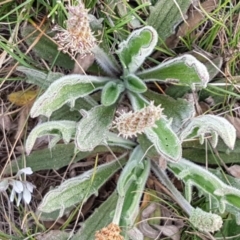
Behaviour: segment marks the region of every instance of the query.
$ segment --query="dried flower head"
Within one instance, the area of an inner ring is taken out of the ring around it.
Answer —
[[[119,226],[113,223],[110,224],[106,227],[102,229],[101,230],[96,232],[95,236],[95,240],[122,240],[124,239],[123,236],[120,235],[121,230]]]
[[[54,38],[59,44],[59,50],[64,52],[68,52],[70,55],[75,57],[79,52],[83,57],[87,54],[91,53],[94,46],[95,46],[96,40],[90,28],[88,17],[88,11],[80,0],[77,6],[67,6],[68,12],[68,19],[66,23],[67,30],[61,28],[61,27],[57,26],[53,29],[60,31]]]
[[[123,113],[118,117],[117,117],[113,123],[113,128],[117,128],[119,132],[119,135],[121,135],[126,138],[134,136],[138,136],[136,135],[139,134],[143,133],[146,128],[156,127],[155,122],[160,119],[163,115],[162,113],[163,109],[159,106],[154,106],[154,102],[150,102],[150,104],[146,107],[141,109],[141,110],[134,112],[131,111],[127,113]]]

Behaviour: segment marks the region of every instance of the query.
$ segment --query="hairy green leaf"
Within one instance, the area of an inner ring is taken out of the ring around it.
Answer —
[[[63,76],[63,74],[59,72],[53,72],[45,73],[42,71],[37,70],[35,69],[29,68],[22,66],[20,66],[15,69],[25,74],[26,74],[27,78],[26,82],[39,86],[41,89],[45,89],[49,87],[51,83]]]
[[[105,227],[112,222],[113,216],[111,216],[111,214],[113,215],[113,213],[116,207],[118,196],[115,190],[102,204],[101,204],[99,208],[95,209],[94,213],[84,222],[79,231],[75,234],[71,240],[79,240],[79,239],[83,240],[87,240],[94,239],[94,238],[96,231],[100,230],[104,227]]]
[[[212,138],[208,140],[212,143],[213,147],[216,147],[218,142],[218,136],[220,136],[228,147],[233,150],[235,144],[236,136],[236,130],[232,124],[230,122],[223,118],[218,116],[212,115],[203,115],[193,118],[186,123],[185,122],[184,127],[180,134],[180,139],[183,140],[187,138],[192,138],[200,136],[203,140],[206,133],[211,133],[212,137]]]
[[[186,53],[185,55],[178,57],[160,64],[157,66],[137,73],[136,75],[142,79],[147,82],[152,81],[167,81],[181,84],[186,85],[193,87],[197,84],[205,87],[209,81],[209,74],[207,69],[205,65],[200,62],[194,57]]]
[[[191,201],[192,195],[192,187],[195,186],[200,189],[203,193],[207,195],[211,195],[217,202],[220,213],[224,212],[227,206],[231,206],[238,209],[239,213],[240,205],[240,190],[231,186],[229,186],[223,182],[217,177],[209,171],[200,166],[197,165],[185,159],[181,159],[178,163],[168,163],[169,169],[180,179],[184,181],[186,188],[186,196],[188,201]]]
[[[57,80],[53,83],[49,87],[44,94],[39,97],[34,104],[30,112],[31,117],[36,117],[40,115],[45,115],[46,117],[50,117],[53,111],[57,110],[65,104],[69,103],[72,108],[75,104],[75,100],[81,97],[84,97],[97,90],[103,88],[106,82],[113,79],[102,77],[98,77],[75,74],[71,75],[65,76]]]
[[[91,151],[97,146],[101,144],[106,144],[107,142],[107,135],[108,131],[113,119],[115,110],[115,106],[114,105],[106,107],[102,105],[93,108],[89,111],[84,113],[83,117],[77,125],[77,129],[75,143],[77,148],[81,151]]]
[[[141,146],[137,146],[132,152],[130,157],[126,166],[122,171],[121,175],[118,182],[117,189],[119,195],[123,197],[125,196],[126,191],[129,187],[131,184],[131,182],[136,180],[136,176],[135,176],[134,172],[137,168],[138,167],[142,169],[143,167],[143,165],[144,153],[140,147]]]
[[[147,91],[147,87],[145,83],[141,80],[143,79],[138,78],[137,76],[133,74],[130,74],[124,77],[124,79],[125,85],[127,89],[133,92],[138,93],[142,93],[146,91]]]
[[[177,162],[182,157],[182,153],[181,142],[177,136],[174,132],[171,127],[171,122],[163,118],[162,118],[156,122],[156,127],[150,128],[145,130],[144,132],[146,136],[152,143],[157,152],[168,160],[173,162]]]
[[[121,70],[118,64],[114,58],[110,58],[105,51],[103,51],[97,44],[92,50],[94,54],[95,59],[97,62],[106,73],[108,73],[109,76],[111,76],[115,77],[120,74]]]
[[[126,158],[122,158],[111,162],[103,164],[95,169],[89,170],[78,176],[65,181],[61,185],[54,189],[49,191],[45,196],[39,206],[38,209],[39,212],[43,212],[50,213],[54,211],[59,210],[59,218],[64,214],[64,210],[76,204],[86,202],[89,197],[94,194],[97,195],[98,193],[98,189],[118,170],[127,162]]]
[[[118,195],[118,200],[113,220],[112,222],[124,227],[124,233],[125,237],[124,239],[129,239],[125,236],[127,236],[127,232],[125,230],[133,227],[135,221],[139,211],[139,203],[145,187],[145,184],[148,178],[150,172],[150,168],[151,162],[145,159],[145,154],[138,145],[133,151],[127,163],[122,172],[118,181],[117,189]]]
[[[110,146],[119,146],[123,147],[127,149],[131,149],[137,145],[135,141],[130,140],[119,136],[115,133],[109,131],[107,134],[107,144]]]
[[[120,95],[124,90],[125,89],[123,84],[121,83],[116,83],[112,81],[113,82],[108,82],[104,87],[102,91],[101,98],[101,103],[105,106],[109,106],[115,103],[119,97]]]
[[[175,1],[163,0],[159,0],[155,5],[150,8],[150,13],[148,18],[147,19],[147,24],[155,28],[159,36],[163,42],[171,35],[175,33],[175,29],[179,23],[183,21],[183,17],[187,11],[189,7],[192,2],[191,0],[181,0]]]
[[[124,71],[124,73],[134,73],[142,64],[147,56],[149,56],[152,52],[157,42],[158,37],[157,33],[154,28],[150,27],[149,25],[138,30],[133,31],[126,40],[119,44],[119,49],[117,52],[118,55],[122,64]]]
[[[139,207],[140,201],[144,191],[146,182],[149,176],[151,164],[149,160],[144,159],[142,162],[142,166],[136,166],[134,170],[135,179],[128,182],[128,188],[126,189],[124,201],[121,215],[120,226],[133,227],[135,221],[138,215],[139,211]]]
[[[75,135],[76,127],[76,122],[71,121],[67,121],[61,120],[63,121],[56,121],[46,122],[36,126],[37,127],[33,128],[28,137],[26,141],[26,147],[25,147],[27,155],[29,155],[32,149],[37,138],[38,138],[45,135],[57,135],[58,140],[62,138],[65,144],[69,143],[71,139]]]
[[[128,92],[128,96],[131,102],[132,108],[133,106],[134,111],[140,110],[140,109],[145,107],[151,103],[141,94],[132,92]]]
[[[75,106],[72,108],[67,104],[64,105],[53,113],[50,118],[49,120],[51,121],[68,120],[78,122],[81,118],[82,117],[79,111],[79,109],[83,109],[87,111],[91,109],[93,107],[93,103],[92,105],[85,96],[84,98],[80,98],[75,101]]]

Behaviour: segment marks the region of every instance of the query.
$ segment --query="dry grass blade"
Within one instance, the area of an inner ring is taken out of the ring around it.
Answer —
[[[201,10],[196,6],[192,6],[189,11],[187,20],[182,23],[179,28],[177,32],[173,35],[169,37],[166,41],[166,45],[170,48],[175,48],[177,45],[181,37],[185,36],[187,33],[191,31],[198,26],[199,23],[203,20],[205,16]],[[217,6],[218,5],[218,1],[214,0],[207,0],[201,4],[202,9],[203,9],[208,13],[209,13],[214,10]]]
[[[10,130],[12,126],[12,122],[9,116],[10,115],[7,115],[5,114],[3,105],[3,103],[1,107],[0,105],[0,126],[3,132],[4,131],[8,131]]]
[[[192,30],[203,20],[205,16],[197,6],[196,7],[190,10],[188,16],[187,23],[183,23],[179,28],[178,32],[177,30],[177,35],[178,37],[182,37],[186,35],[186,33]],[[208,13],[212,12],[217,6],[218,5],[218,1],[214,0],[207,0],[201,4],[201,7]]]

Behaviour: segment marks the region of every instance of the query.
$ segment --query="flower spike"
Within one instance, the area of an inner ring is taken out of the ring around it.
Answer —
[[[87,54],[91,54],[94,47],[96,43],[96,40],[90,28],[88,17],[88,11],[83,4],[80,0],[77,6],[67,6],[68,12],[67,29],[64,29],[58,26],[53,29],[59,31],[54,38],[59,45],[59,50],[64,52],[68,52],[71,56],[75,57],[78,53],[84,57]]]
[[[143,133],[146,128],[156,127],[155,122],[161,118],[162,117],[163,117],[161,105],[158,106],[154,106],[154,102],[152,101],[147,107],[143,108],[142,109],[135,112],[131,111],[127,113],[123,113],[117,112],[121,115],[114,120],[113,124],[113,128],[117,128],[119,132],[118,136],[119,135],[122,135],[123,137],[128,138],[133,136],[137,136],[137,134],[139,134]]]

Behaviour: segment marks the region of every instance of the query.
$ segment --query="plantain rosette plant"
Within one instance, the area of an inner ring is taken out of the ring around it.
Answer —
[[[192,186],[196,186],[206,195],[210,194],[219,206],[222,214],[228,208],[233,213],[239,210],[240,190],[228,186],[212,174],[200,167],[182,158],[182,142],[186,139],[199,137],[203,143],[206,132],[212,136],[211,143],[216,147],[219,135],[231,150],[234,146],[236,135],[234,127],[223,118],[209,115],[193,117],[195,113],[193,103],[180,99],[176,100],[149,90],[147,84],[151,82],[172,83],[181,86],[188,86],[194,90],[198,87],[205,87],[210,79],[207,67],[191,55],[186,54],[145,70],[142,66],[147,57],[152,53],[158,41],[158,34],[152,26],[146,26],[131,33],[127,39],[119,44],[119,48],[116,52],[121,66],[116,61],[112,61],[103,50],[95,46],[92,51],[100,65],[110,77],[74,74],[61,77],[51,83],[47,89],[35,102],[30,113],[31,117],[46,116],[49,120],[35,127],[31,132],[26,141],[26,151],[29,155],[37,138],[44,135],[51,135],[52,139],[49,145],[52,149],[61,138],[67,144],[74,140],[76,153],[81,152],[91,152],[101,145],[109,147],[120,146],[127,152],[112,162],[101,165],[78,176],[65,181],[58,187],[47,193],[37,209],[43,219],[55,219],[61,216],[78,204],[83,204],[93,194],[97,194],[100,187],[117,171],[124,166],[115,191],[84,224],[78,233],[72,238],[93,239],[95,232],[111,223],[121,227],[125,239],[143,239],[143,234],[135,227],[135,221],[139,211],[139,204],[151,167],[159,178],[169,189],[189,216],[193,225],[201,231],[212,232],[220,229],[222,222],[221,217],[215,214],[205,212],[200,209],[194,209],[190,204]],[[171,183],[163,170],[151,160],[161,157],[168,161],[168,169],[186,183],[188,201],[181,195]],[[51,120],[51,115],[68,103],[72,109],[76,109],[75,102],[81,100],[89,106],[84,108],[84,104],[78,109],[82,117],[78,122],[67,120]],[[100,94],[100,101],[93,97],[93,93]],[[127,112],[123,111],[127,106],[131,106]],[[205,221],[207,219],[211,219],[210,223]],[[126,155],[130,151],[129,159]],[[204,180],[206,184],[200,184]]]

